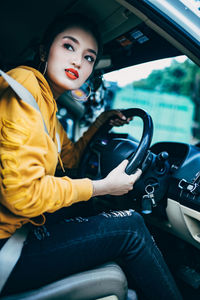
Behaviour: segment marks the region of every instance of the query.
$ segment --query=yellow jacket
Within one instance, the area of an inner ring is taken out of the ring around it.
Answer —
[[[45,133],[41,114],[28,104],[19,99],[1,76],[0,79],[0,238],[6,238],[13,234],[17,228],[28,222],[32,222],[36,225],[42,225],[45,221],[44,212],[53,212],[63,207],[68,206],[76,202],[88,200],[92,195],[92,183],[90,179],[71,179],[68,177],[54,177],[54,175],[58,161],[58,146],[56,140],[56,131],[59,134],[61,143],[61,158],[65,167],[70,168],[75,167],[78,163],[81,155],[87,143],[96,130],[96,126],[92,126],[77,143],[72,143],[68,138],[65,132],[56,117],[57,106],[49,86],[47,82],[40,72],[30,67],[21,66],[8,72],[8,74],[28,89],[36,100],[46,124],[50,136]]]

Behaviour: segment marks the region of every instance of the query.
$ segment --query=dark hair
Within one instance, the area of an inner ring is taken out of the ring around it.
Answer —
[[[67,14],[57,18],[50,24],[45,33],[41,42],[41,44],[43,47],[47,57],[52,44],[56,36],[67,28],[75,26],[83,29],[92,34],[92,35],[95,39],[97,43],[98,49],[97,57],[95,62],[95,66],[97,64],[102,54],[102,42],[100,33],[97,26],[92,19],[83,15],[75,13],[71,14]],[[37,57],[41,54],[37,53],[35,63],[40,61],[37,60],[41,58]]]

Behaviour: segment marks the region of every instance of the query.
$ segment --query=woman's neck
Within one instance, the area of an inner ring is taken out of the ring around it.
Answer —
[[[48,79],[50,78],[45,77],[49,85],[53,95],[54,99],[57,100],[61,95],[62,94],[66,91],[64,90],[60,88],[60,89],[50,80]]]

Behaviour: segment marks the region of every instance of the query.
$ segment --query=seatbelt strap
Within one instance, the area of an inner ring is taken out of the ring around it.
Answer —
[[[20,257],[24,242],[26,239],[28,232],[28,228],[25,226],[23,226],[14,233],[3,246],[0,252],[0,294],[9,276]],[[18,96],[22,100],[30,105],[34,108],[41,113],[38,105],[36,101],[32,95],[24,86],[19,83],[14,79],[7,74],[0,70],[0,74]],[[42,116],[45,131],[48,135],[47,127]]]
[[[14,79],[7,74],[1,70],[0,69],[0,74],[9,85],[10,85],[13,90],[19,97],[21,99],[25,102],[30,105],[37,110],[41,114],[39,107],[35,99],[29,91],[22,85]],[[45,131],[48,135],[48,131],[45,123],[43,117],[42,118],[43,122]]]
[[[0,292],[1,292],[9,276],[20,257],[24,242],[26,240],[28,232],[28,227],[24,226],[19,229],[17,229],[15,233],[11,236],[3,246],[0,251]]]
[[[40,111],[39,107],[35,99],[29,91],[22,85],[14,79],[0,69],[0,74],[4,79],[11,87],[14,91],[19,97],[21,99],[25,102],[30,105],[38,111],[42,115]],[[56,133],[56,137],[58,148],[58,153],[62,152],[61,151],[61,147],[60,138],[58,133]],[[48,131],[44,120],[42,116],[42,118],[44,127],[46,133],[48,134]]]

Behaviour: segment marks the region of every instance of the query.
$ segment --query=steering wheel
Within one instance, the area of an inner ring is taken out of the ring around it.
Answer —
[[[138,108],[130,108],[132,109],[122,110],[122,113],[127,117],[140,117],[143,122],[143,131],[141,139],[139,144],[132,141],[128,139],[113,139],[114,144],[114,148],[111,147],[110,151],[117,149],[123,148],[122,153],[123,151],[127,152],[128,157],[126,157],[129,161],[125,171],[129,175],[133,173],[137,168],[141,166],[144,161],[148,156],[148,150],[150,146],[152,138],[153,132],[153,124],[151,116],[143,110]],[[92,154],[96,154],[98,158],[98,170],[96,178],[100,179],[102,176],[101,158],[101,154],[105,148],[105,137],[109,132],[113,126],[109,124],[109,120],[107,120],[98,130],[90,141],[85,150],[82,156],[78,171],[79,177],[85,177],[85,171],[88,167],[88,163]],[[119,161],[117,164],[121,162]]]

